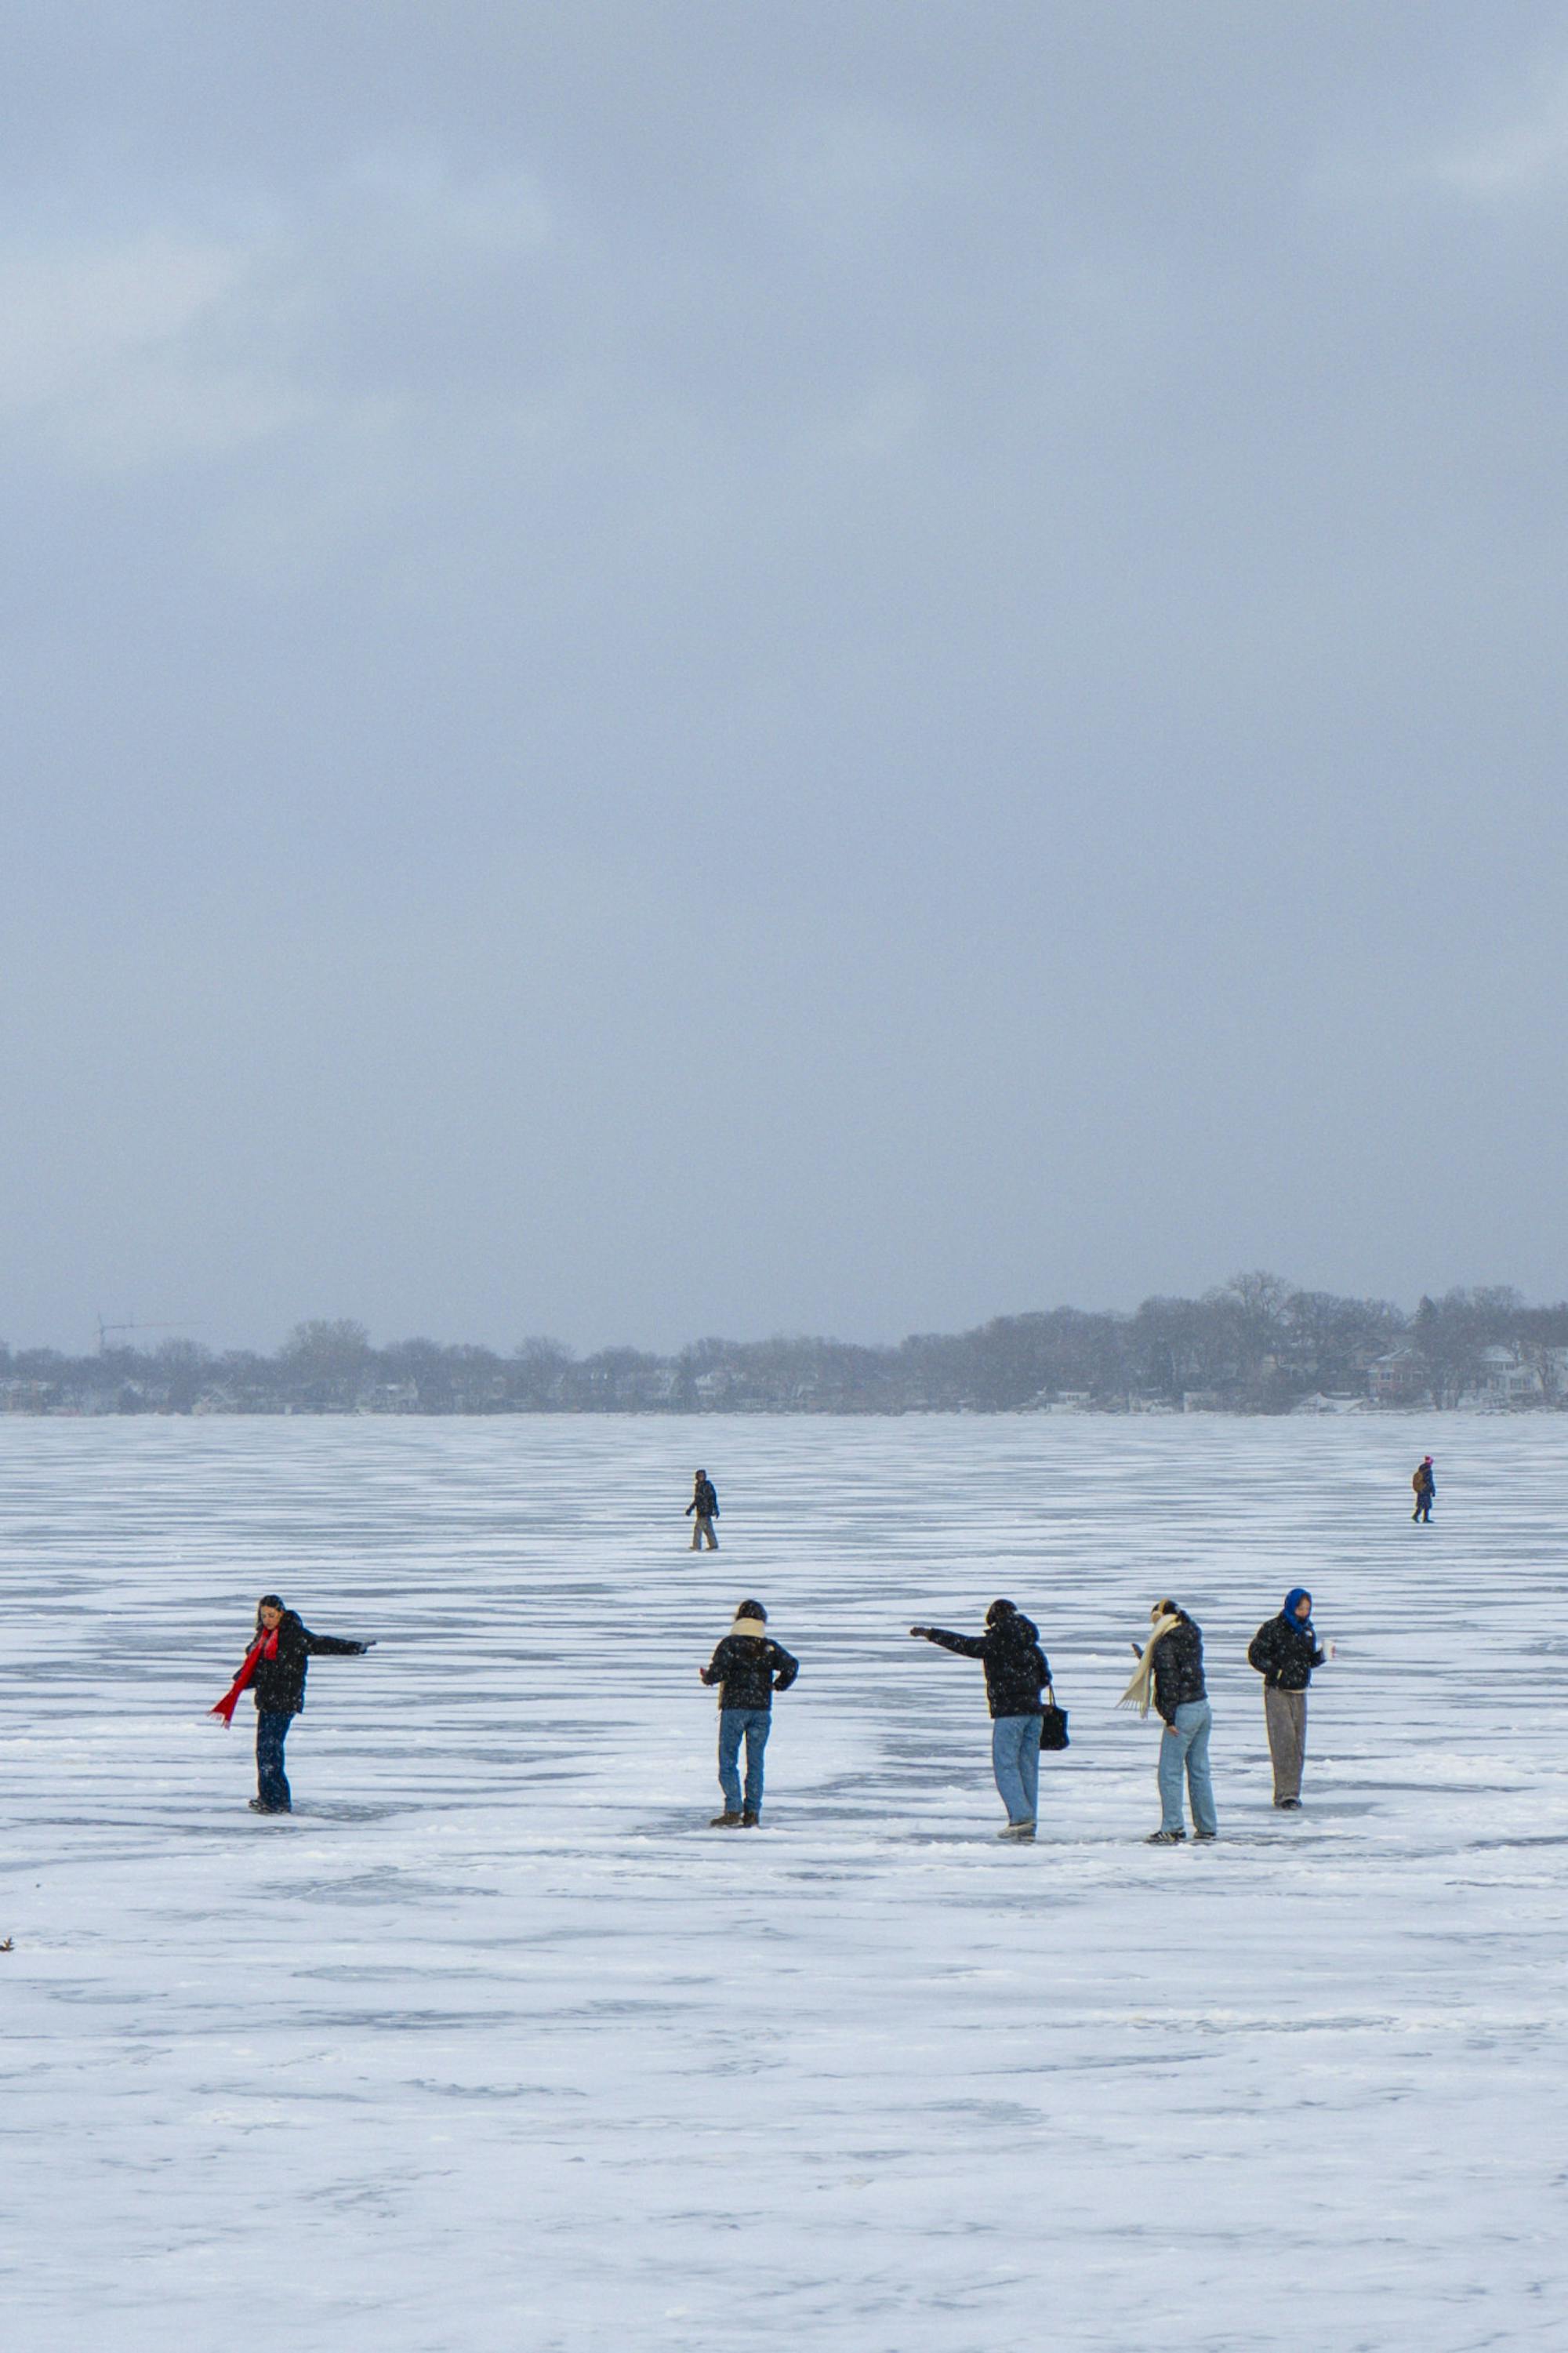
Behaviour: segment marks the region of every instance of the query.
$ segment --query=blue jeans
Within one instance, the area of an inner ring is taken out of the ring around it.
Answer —
[[[735,1812],[742,1810],[742,1794],[737,1763],[743,1736],[746,1749],[743,1810],[760,1815],[763,1784],[763,1753],[771,1727],[771,1709],[725,1709],[720,1711],[719,1776],[726,1810]]]
[[[284,1768],[284,1746],[293,1715],[288,1712],[258,1710],[256,1751],[259,1798],[263,1805],[287,1810],[291,1805],[291,1793]]]
[[[1005,1806],[1010,1822],[1033,1821],[1037,1814],[1040,1746],[1041,1715],[1035,1714],[997,1718],[993,1721],[993,1763],[996,1786]]]
[[[1158,1778],[1162,1806],[1162,1827],[1166,1830],[1184,1831],[1183,1805],[1184,1767],[1195,1829],[1212,1833],[1217,1827],[1209,1761],[1212,1712],[1206,1699],[1180,1704],[1174,1712],[1175,1729],[1163,1731],[1160,1744]]]

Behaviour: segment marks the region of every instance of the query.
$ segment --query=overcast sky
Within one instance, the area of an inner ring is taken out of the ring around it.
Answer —
[[[1568,18],[1558,5],[1003,0],[40,0],[11,10],[0,111],[0,489],[8,555],[0,598],[8,818],[0,875],[2,1335],[80,1347],[99,1310],[268,1347],[304,1315],[359,1315],[377,1335],[647,1345],[790,1329],[881,1339],[1059,1303],[1125,1306],[1266,1264],[1305,1284],[1398,1297],[1478,1280],[1566,1292],[1562,1084]]]

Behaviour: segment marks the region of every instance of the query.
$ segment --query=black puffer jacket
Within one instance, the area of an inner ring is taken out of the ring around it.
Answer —
[[[250,1685],[258,1711],[294,1714],[302,1712],[309,1656],[314,1654],[360,1655],[369,1645],[357,1641],[316,1634],[306,1628],[295,1611],[285,1611],[277,1629],[278,1641],[276,1656],[270,1659],[264,1654],[257,1662]]]
[[[688,1505],[685,1515],[689,1516],[694,1512],[699,1517],[710,1518],[719,1516],[719,1501],[715,1485],[710,1479],[704,1478],[696,1483],[692,1503]]]
[[[992,1718],[1044,1714],[1040,1689],[1050,1681],[1049,1664],[1038,1644],[1037,1626],[1026,1616],[1015,1611],[992,1624],[981,1637],[970,1637],[933,1627],[915,1630],[929,1641],[961,1656],[984,1662],[989,1713]]]
[[[1314,1668],[1323,1664],[1325,1656],[1313,1637],[1284,1611],[1260,1627],[1248,1648],[1248,1664],[1264,1675],[1266,1686],[1289,1691],[1306,1691]]]
[[[1167,1725],[1173,1725],[1176,1707],[1206,1699],[1201,1628],[1182,1611],[1179,1624],[1162,1639],[1153,1652],[1153,1704]]]
[[[720,1642],[708,1667],[700,1671],[701,1680],[710,1686],[722,1684],[721,1706],[726,1709],[770,1710],[773,1692],[787,1690],[798,1676],[798,1662],[771,1638],[729,1635]]]

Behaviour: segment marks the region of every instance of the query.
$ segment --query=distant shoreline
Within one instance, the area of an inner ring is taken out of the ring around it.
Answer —
[[[1263,1271],[1238,1275],[1197,1299],[1152,1297],[1132,1314],[1061,1308],[1003,1317],[958,1335],[920,1335],[880,1347],[816,1337],[697,1341],[671,1356],[616,1346],[581,1356],[550,1338],[529,1338],[510,1353],[421,1338],[374,1346],[365,1326],[346,1318],[301,1323],[276,1354],[211,1350],[186,1337],[145,1349],[107,1344],[124,1326],[102,1325],[100,1349],[80,1356],[0,1345],[0,1412],[52,1419],[123,1416],[393,1417],[651,1414],[697,1421],[710,1415],[901,1417],[911,1413],[1271,1417],[1399,1411],[1568,1411],[1568,1303],[1531,1307],[1508,1287],[1452,1290],[1407,1314],[1392,1303],[1305,1291]]]

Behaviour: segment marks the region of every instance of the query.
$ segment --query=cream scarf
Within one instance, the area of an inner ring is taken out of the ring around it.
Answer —
[[[1182,1621],[1178,1615],[1167,1614],[1154,1621],[1147,1644],[1140,1655],[1139,1665],[1118,1704],[1120,1707],[1136,1706],[1142,1718],[1147,1718],[1153,1694],[1153,1655],[1159,1642]]]
[[[737,1617],[729,1630],[731,1635],[768,1640],[766,1623],[756,1619]],[[725,1685],[721,1682],[717,1688],[717,1704],[721,1713],[725,1704]]]

